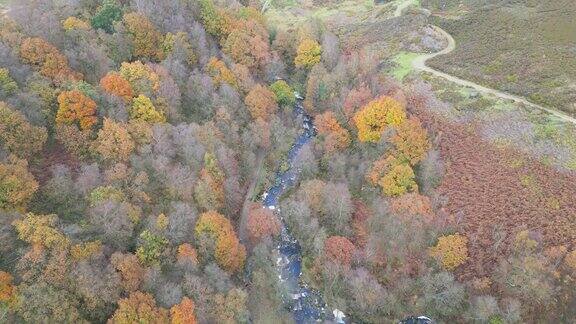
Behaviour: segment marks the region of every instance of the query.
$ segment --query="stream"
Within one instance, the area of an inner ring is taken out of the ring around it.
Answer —
[[[295,185],[297,181],[298,171],[294,166],[295,159],[303,146],[310,142],[316,133],[311,117],[305,113],[301,100],[297,94],[293,113],[295,118],[303,118],[302,131],[289,151],[286,160],[288,167],[286,171],[277,171],[274,186],[263,194],[263,203],[265,207],[275,211],[280,216],[281,224],[281,234],[277,245],[278,255],[277,265],[278,275],[287,296],[284,300],[286,308],[290,310],[296,323],[310,323],[332,318],[326,314],[326,305],[320,293],[307,285],[301,278],[302,261],[301,248],[298,242],[290,233],[278,210],[279,199],[287,190]]]

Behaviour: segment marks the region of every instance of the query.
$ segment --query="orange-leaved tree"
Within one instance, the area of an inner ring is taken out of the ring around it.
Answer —
[[[322,49],[320,44],[316,41],[310,38],[306,38],[300,43],[297,49],[297,55],[295,58],[294,62],[297,67],[311,68],[311,67],[320,62],[322,54]]]
[[[113,315],[108,321],[109,324],[119,324],[142,323],[168,323],[169,321],[168,311],[165,309],[157,307],[156,302],[153,297],[153,296],[147,293],[137,291],[130,294],[129,297],[122,299],[118,301],[118,308]]]
[[[269,120],[271,116],[275,113],[278,107],[276,100],[276,95],[271,90],[264,86],[258,84],[253,87],[245,98],[245,102],[251,115],[255,119],[261,118],[264,120]]]
[[[399,126],[406,118],[406,113],[404,107],[397,101],[391,97],[383,96],[371,101],[367,104],[359,111],[354,116],[354,121],[358,131],[358,137],[361,142],[378,142],[387,126]]]
[[[231,57],[236,62],[244,65],[251,69],[259,68],[263,67],[270,57],[270,52],[268,42],[268,33],[264,26],[254,20],[250,19],[251,20],[243,20],[238,25],[228,36],[223,45],[223,51]]]
[[[195,306],[193,301],[189,297],[184,297],[179,304],[174,305],[170,310],[171,320],[171,324],[196,324],[196,319],[194,311],[195,311]]]
[[[243,245],[239,241],[230,221],[222,215],[214,211],[209,211],[201,215],[195,227],[195,231],[200,250],[203,257],[209,259],[213,256],[219,266],[228,271],[232,272],[236,272],[242,269],[246,255],[246,251]]]
[[[226,83],[233,87],[237,87],[237,81],[235,76],[232,71],[228,68],[224,62],[214,57],[212,57],[206,65],[206,69],[208,73],[211,77],[213,81],[216,86],[220,86],[222,83]]]
[[[115,72],[110,72],[100,80],[100,86],[106,93],[117,96],[123,98],[127,103],[131,100],[134,94],[131,84],[119,74]]]
[[[260,204],[254,204],[248,214],[247,227],[248,235],[251,243],[256,244],[267,238],[277,236],[280,232],[280,222],[270,209],[264,207]]]
[[[0,304],[5,303],[7,304],[12,301],[15,296],[16,291],[16,287],[13,283],[13,277],[9,273],[2,271],[0,271]]]
[[[80,91],[76,90],[66,91],[61,92],[57,99],[59,104],[59,108],[56,115],[56,122],[59,124],[71,125],[76,124],[83,130],[91,129],[97,123],[96,110],[96,103],[89,97]]]
[[[351,264],[354,252],[356,249],[354,245],[348,238],[340,236],[330,236],[324,243],[324,256],[330,261],[335,262],[342,265],[349,266]]]
[[[180,262],[189,262],[195,266],[198,262],[198,258],[196,249],[190,244],[188,243],[184,243],[180,245],[179,244],[177,251],[177,260]]]
[[[55,81],[61,82],[71,79],[75,80],[82,78],[81,74],[75,72],[70,69],[67,58],[54,46],[41,38],[36,37],[32,38],[25,38],[20,46],[20,56],[25,63],[30,64],[38,68],[41,74]]]
[[[344,149],[349,146],[350,142],[350,136],[348,130],[344,128],[340,125],[332,111],[327,111],[324,113],[316,116],[315,120],[315,124],[318,130],[319,135],[324,139],[324,144],[325,150],[329,153],[339,150]]]
[[[138,259],[136,255],[130,253],[124,254],[119,252],[115,252],[111,257],[111,263],[120,274],[122,279],[122,288],[127,292],[132,292],[138,290],[143,280],[145,270],[140,264]]]
[[[455,269],[462,264],[468,259],[468,251],[467,247],[468,239],[464,236],[458,233],[440,237],[436,245],[430,248],[430,255],[438,259],[444,268],[451,271]]]

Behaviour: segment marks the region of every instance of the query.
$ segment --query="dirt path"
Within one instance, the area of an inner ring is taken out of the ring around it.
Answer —
[[[404,9],[405,9],[411,5],[413,4],[417,4],[415,0],[407,0],[405,1],[401,1],[397,6],[394,13],[394,17],[400,17],[403,13]]]
[[[486,87],[478,84],[443,72],[430,67],[426,65],[427,61],[433,58],[441,55],[445,55],[453,51],[456,47],[456,43],[453,37],[443,29],[437,26],[431,26],[448,41],[447,47],[441,51],[435,53],[418,56],[411,64],[414,69],[430,73],[434,75],[463,86],[472,88],[480,92],[492,95],[496,97],[524,104],[525,106],[541,110],[551,114],[567,122],[574,124],[576,124],[576,118],[570,116],[561,112],[530,102],[526,98],[502,91]],[[397,6],[394,17],[398,17],[402,15],[404,9],[415,2],[412,0],[406,0]]]

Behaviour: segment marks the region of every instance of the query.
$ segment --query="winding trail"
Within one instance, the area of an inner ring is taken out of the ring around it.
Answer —
[[[454,39],[448,32],[437,26],[431,25],[433,29],[444,37],[448,42],[447,47],[439,52],[418,56],[412,63],[412,67],[417,70],[427,72],[462,86],[472,88],[480,92],[492,95],[499,98],[521,103],[528,107],[534,108],[546,112],[555,116],[562,120],[576,125],[576,118],[570,116],[559,111],[533,103],[523,97],[516,95],[507,92],[486,87],[476,83],[443,72],[426,65],[427,61],[438,56],[449,54],[456,48],[456,43]],[[394,17],[400,17],[405,9],[416,2],[413,0],[407,0],[400,3],[395,10]]]

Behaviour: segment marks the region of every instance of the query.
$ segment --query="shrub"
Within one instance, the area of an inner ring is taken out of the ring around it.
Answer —
[[[464,236],[457,233],[456,234],[440,237],[437,244],[430,249],[430,255],[440,260],[441,263],[444,268],[451,271],[455,269],[462,264],[468,259],[468,251],[467,247],[468,239]]]

